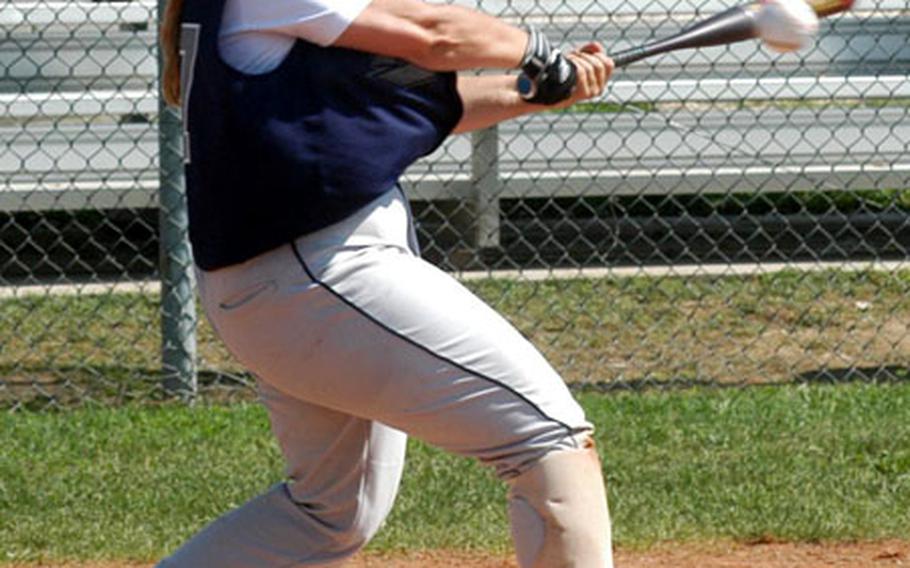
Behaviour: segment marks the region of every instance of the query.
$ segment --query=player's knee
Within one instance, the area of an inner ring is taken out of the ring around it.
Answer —
[[[160,564],[158,568],[245,568],[251,566],[267,568],[304,564],[308,566],[338,566],[364,546],[380,527],[391,506],[391,497],[380,492],[383,497],[378,498],[370,494],[349,496],[331,503],[321,500],[306,502],[294,499],[285,484],[279,484],[214,522]]]
[[[357,551],[368,543],[378,532],[385,520],[391,507],[391,503],[378,503],[374,501],[367,501],[358,504],[358,510],[352,522],[335,528],[335,540],[345,545],[350,551]]]
[[[397,479],[390,479],[386,482],[373,478],[359,494],[346,495],[344,499],[327,502],[307,503],[301,506],[305,513],[324,529],[327,542],[335,549],[345,550],[352,554],[367,544],[378,532],[392,508],[397,492]]]
[[[524,568],[567,567],[603,568],[612,566],[610,524],[600,462],[592,443],[581,449],[556,449],[546,455],[521,474],[510,481],[509,506],[513,537],[520,566]]]
[[[504,481],[508,481],[520,475],[531,467],[543,457],[553,452],[563,450],[582,449],[591,438],[592,428],[587,423],[581,423],[574,429],[568,431],[565,425],[553,422],[535,429],[533,435],[520,437],[506,448],[498,448],[494,451],[480,452],[481,459],[485,464],[493,467],[497,476]]]

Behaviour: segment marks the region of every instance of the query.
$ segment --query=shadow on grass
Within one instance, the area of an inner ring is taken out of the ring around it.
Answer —
[[[0,367],[0,409],[15,410],[43,411],[95,405],[116,406],[135,403],[157,404],[186,400],[181,393],[170,391],[164,387],[165,375],[162,369],[109,365],[53,366],[34,366],[6,365]],[[246,374],[231,374],[210,370],[200,370],[197,379],[197,398],[206,402],[217,403],[255,400],[254,378]]]
[[[809,371],[797,375],[794,382],[809,384],[833,384],[863,382],[872,383],[893,383],[910,381],[910,367],[897,365],[881,366],[836,368],[829,368]]]
[[[720,381],[709,378],[697,378],[679,377],[667,379],[646,378],[617,381],[601,381],[572,383],[569,388],[576,392],[590,392],[597,393],[683,390],[697,388],[726,389],[743,389],[761,387],[769,387],[800,384],[826,384],[831,385],[857,383],[880,384],[910,382],[910,367],[897,365],[837,368],[825,368],[799,373],[789,380],[760,382],[744,381]]]
[[[8,366],[0,366],[0,410],[46,411],[94,405],[117,406],[136,403],[155,404],[185,401],[185,397],[164,387],[165,374],[159,369],[111,365],[55,366]],[[582,393],[605,393],[659,391],[675,391],[699,388],[718,389],[742,389],[800,384],[820,384],[831,385],[857,383],[883,384],[910,382],[910,367],[897,365],[863,367],[825,368],[800,373],[787,381],[761,382],[742,382],[720,381],[709,378],[647,378],[612,381],[575,382],[569,385],[571,390]],[[196,401],[215,404],[256,400],[254,378],[248,374],[235,374],[212,370],[199,370]]]

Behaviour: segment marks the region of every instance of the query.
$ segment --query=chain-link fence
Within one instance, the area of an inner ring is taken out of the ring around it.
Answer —
[[[903,0],[868,0],[851,13],[825,22],[815,47],[795,55],[777,56],[754,42],[667,54],[616,72],[605,98],[566,111],[542,113],[452,140],[408,172],[404,183],[412,198],[425,258],[455,273],[515,322],[574,384],[608,386],[858,379],[891,380],[904,378],[910,353],[910,272],[903,272],[910,239],[910,115],[910,11]],[[250,379],[230,358],[195,311],[179,172],[178,116],[162,111],[157,97],[156,2],[11,1],[0,6],[0,113],[0,399],[4,406],[45,408],[89,401],[156,399],[174,392],[246,396]],[[718,0],[662,2],[483,0],[482,10],[543,28],[558,44],[579,44],[596,37],[614,51],[671,33],[690,22],[728,6]]]

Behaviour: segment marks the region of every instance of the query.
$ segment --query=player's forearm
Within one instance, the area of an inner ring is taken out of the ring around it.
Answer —
[[[424,56],[424,64],[434,70],[457,70],[483,68],[511,69],[518,67],[524,55],[528,40],[527,32],[495,18],[474,10],[452,5],[434,6],[421,23],[434,39]]]
[[[458,76],[458,91],[463,103],[464,111],[461,120],[453,132],[462,133],[485,128],[522,115],[541,110],[541,106],[528,103],[521,98],[515,87],[515,76],[498,75],[494,76]]]
[[[373,0],[333,45],[401,58],[426,69],[441,71],[452,71],[481,68],[516,68],[521,61],[528,43],[528,34],[523,30],[496,18],[471,9],[452,5],[426,3],[421,0]]]

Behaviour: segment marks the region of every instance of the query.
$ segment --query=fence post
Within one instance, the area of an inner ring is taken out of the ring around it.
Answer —
[[[471,204],[475,216],[474,231],[474,243],[479,249],[497,247],[500,243],[500,221],[499,198],[501,190],[501,181],[499,177],[499,134],[496,125],[472,133]]]
[[[177,110],[170,107],[159,97],[159,253],[161,280],[161,321],[163,386],[168,393],[177,394],[186,399],[193,399],[197,392],[196,351],[196,330],[197,322],[194,289],[193,261],[188,238],[188,218],[183,177],[182,124]],[[158,0],[158,22],[163,19],[166,0]],[[160,48],[158,54],[159,82],[162,75],[163,61]]]

